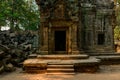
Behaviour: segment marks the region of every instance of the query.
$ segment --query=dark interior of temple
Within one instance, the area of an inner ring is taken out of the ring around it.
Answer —
[[[55,51],[66,51],[66,31],[55,31],[55,38],[54,36],[55,40]]]

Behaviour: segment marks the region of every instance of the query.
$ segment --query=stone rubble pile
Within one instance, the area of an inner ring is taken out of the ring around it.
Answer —
[[[4,72],[7,71],[5,72],[10,72],[15,70],[15,67],[20,67],[22,66],[22,62],[26,59],[27,59],[28,55],[33,53],[36,52],[36,47],[34,45],[35,40],[34,42],[35,38],[36,40],[35,36],[36,38],[36,33],[32,33],[31,31],[19,31],[17,32],[13,31],[15,32],[8,30],[10,31],[0,31],[0,73]]]

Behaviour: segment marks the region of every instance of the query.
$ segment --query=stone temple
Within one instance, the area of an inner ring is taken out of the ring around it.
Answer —
[[[115,18],[116,20],[115,13],[115,0],[36,0],[37,3],[39,7],[40,13],[40,41],[39,52],[42,54],[79,54],[83,53],[90,54],[98,54],[113,53],[114,51],[114,38],[113,33],[115,25]]]
[[[120,55],[116,55],[114,47],[114,27],[116,26],[116,22],[115,7],[116,1],[114,0],[36,0],[37,5],[39,6],[40,14],[40,21],[39,36],[40,34],[39,43],[38,54],[33,55],[35,54],[29,56],[29,59],[25,60],[23,64],[23,66],[26,72],[40,72],[38,73],[44,72],[48,74],[60,74],[58,73],[67,74],[74,74],[74,72],[95,72],[99,70],[99,66],[103,64],[109,64],[120,63]]]

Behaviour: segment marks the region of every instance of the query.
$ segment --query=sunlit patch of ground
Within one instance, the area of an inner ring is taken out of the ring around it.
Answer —
[[[78,73],[74,75],[53,75],[39,74],[32,74],[24,73],[21,69],[17,69],[15,72],[9,73],[4,73],[0,75],[0,80],[120,80],[120,65],[114,65],[104,66],[104,65],[100,67],[100,71],[96,73]]]

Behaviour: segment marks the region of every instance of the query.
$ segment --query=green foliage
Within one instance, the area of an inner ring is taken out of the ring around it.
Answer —
[[[114,30],[114,39],[116,40],[120,40],[120,0],[118,0],[116,6],[116,18],[117,24],[116,22],[117,25]]]
[[[37,9],[37,5],[35,4],[34,0],[1,0],[0,3],[0,26],[5,26],[7,23],[11,28],[12,29],[19,29],[21,28],[27,30],[36,30],[38,26],[40,21],[38,20],[40,20],[39,13]]]
[[[120,3],[120,0],[117,0],[117,3]]]
[[[120,40],[120,27],[118,26],[116,26],[114,30],[114,39],[116,40]]]

